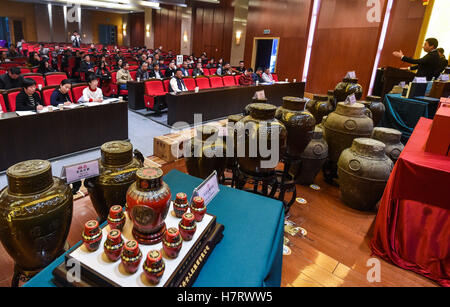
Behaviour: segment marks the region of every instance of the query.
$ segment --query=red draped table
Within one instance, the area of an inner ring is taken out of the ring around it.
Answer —
[[[392,172],[381,200],[378,214],[376,218],[374,236],[371,242],[371,248],[374,254],[405,269],[413,271],[434,280],[443,286],[450,287],[450,157],[428,153],[424,151],[425,146],[432,124],[432,120],[421,118]]]

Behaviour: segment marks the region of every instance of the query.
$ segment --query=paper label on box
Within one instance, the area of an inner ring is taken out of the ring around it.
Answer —
[[[262,91],[258,91],[254,93],[256,94],[252,97],[255,99],[255,98],[258,99],[265,99],[266,97],[265,98],[265,93],[263,89]]]
[[[63,167],[62,173],[61,177],[65,177],[67,182],[67,183],[71,183],[79,181],[83,179],[94,177],[99,175],[99,160],[92,160],[94,161],[85,162],[78,164]]]
[[[399,83],[399,85],[401,88],[405,88],[406,84],[406,83],[407,82],[403,81]]]
[[[426,77],[415,77],[413,82],[416,83],[427,83],[427,81]]]
[[[345,77],[348,78],[354,79],[356,78],[356,74],[355,71],[351,71],[347,72],[347,73]]]
[[[439,78],[441,81],[449,81],[449,74],[441,74]]]
[[[357,102],[356,98],[354,94],[347,96],[345,103],[345,104],[349,105],[353,105],[354,104]]]

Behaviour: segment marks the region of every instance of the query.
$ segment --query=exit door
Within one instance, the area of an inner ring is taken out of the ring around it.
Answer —
[[[265,68],[270,68],[271,73],[276,73],[276,68],[278,51],[279,43],[279,38],[269,38],[263,37],[265,38],[255,38],[254,43],[252,63],[252,67],[256,70],[258,68],[267,69]]]

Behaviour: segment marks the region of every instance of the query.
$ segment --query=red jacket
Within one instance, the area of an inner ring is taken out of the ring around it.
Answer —
[[[242,74],[239,79],[239,85],[246,86],[253,85],[253,79],[251,75],[248,76],[244,74]]]

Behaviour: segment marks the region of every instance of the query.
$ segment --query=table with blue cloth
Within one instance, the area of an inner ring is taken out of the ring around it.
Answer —
[[[403,97],[399,94],[386,94],[383,102],[385,106],[386,111],[380,124],[380,126],[396,129],[402,132],[402,141],[405,145],[420,118],[423,117],[433,119],[437,109],[438,101],[440,100],[424,99],[426,97],[419,97],[412,99],[410,99]]]
[[[217,216],[217,222],[225,226],[224,236],[221,242],[217,245],[204,265],[194,284],[195,287],[245,287],[280,286],[281,282],[283,238],[284,234],[284,211],[282,202],[265,197],[220,185],[220,191],[208,206],[208,213]],[[194,188],[200,184],[202,180],[185,174],[174,169],[164,176],[164,180],[169,186],[173,195],[178,192],[187,192],[189,200]],[[52,271],[65,260],[63,254],[23,286],[28,287],[54,287]]]

